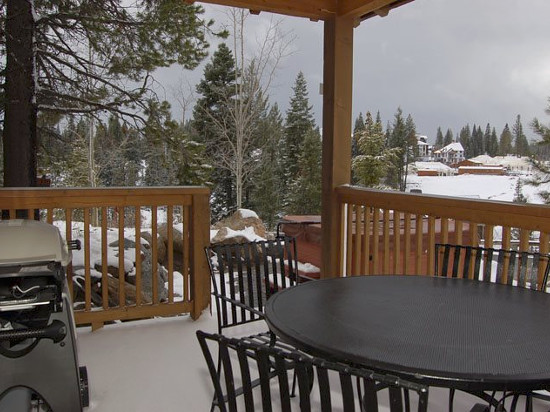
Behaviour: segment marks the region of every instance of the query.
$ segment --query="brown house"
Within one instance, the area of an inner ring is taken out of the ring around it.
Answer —
[[[506,169],[502,166],[460,166],[458,169],[458,174],[460,175],[464,174],[487,175],[506,175]]]

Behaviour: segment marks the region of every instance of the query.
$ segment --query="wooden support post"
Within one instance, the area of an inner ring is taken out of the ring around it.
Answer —
[[[337,186],[350,183],[352,116],[353,50],[353,36],[354,20],[350,17],[333,17],[326,20],[324,24],[324,68],[323,99],[323,143],[322,166],[322,244],[323,256],[321,272],[321,278],[337,277],[342,275],[343,244],[343,222],[341,214],[341,205],[335,194],[334,190]]]
[[[210,233],[209,194],[193,195],[192,216],[190,232],[192,237],[190,240],[190,247],[191,251],[190,262],[192,278],[191,285],[192,290],[193,308],[191,314],[192,319],[198,319],[201,313],[210,303],[211,298],[210,293],[210,276],[204,248],[210,244]],[[184,228],[184,233],[189,229]]]

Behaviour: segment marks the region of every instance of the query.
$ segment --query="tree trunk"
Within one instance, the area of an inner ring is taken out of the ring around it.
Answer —
[[[34,49],[34,35],[33,0],[7,0],[6,39],[6,82],[5,89],[6,101],[3,139],[4,153],[4,187],[25,187],[36,186],[37,162],[37,133],[36,126],[37,114],[34,72],[35,68]]]

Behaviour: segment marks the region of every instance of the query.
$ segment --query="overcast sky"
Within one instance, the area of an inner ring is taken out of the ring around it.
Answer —
[[[361,112],[380,110],[383,122],[392,121],[398,105],[406,115],[410,113],[415,121],[418,133],[428,135],[433,142],[438,127],[451,128],[455,134],[467,123],[481,125],[484,130],[487,122],[496,128],[499,135],[506,123],[512,124],[517,114],[521,115],[525,131],[529,138],[535,137],[528,126],[533,117],[550,124],[550,117],[544,113],[550,92],[550,0],[416,0],[411,3],[394,10],[386,18],[375,17],[361,23],[354,33],[354,93],[353,98],[354,118]],[[303,70],[309,87],[309,95],[317,123],[321,126],[322,98],[319,93],[319,86],[322,81],[323,23],[284,16],[284,29],[293,32],[296,38],[293,44],[294,53],[281,64],[277,77],[269,93],[272,101],[276,101],[284,113],[292,92],[291,88],[298,72]],[[173,101],[175,116],[181,116],[181,112],[171,93],[180,78],[192,85],[203,76],[203,66],[190,73],[174,67],[161,73],[168,99]],[[264,13],[248,18],[249,40],[262,31],[272,14]],[[205,6],[207,16],[212,16],[220,24],[226,19],[219,7]]]

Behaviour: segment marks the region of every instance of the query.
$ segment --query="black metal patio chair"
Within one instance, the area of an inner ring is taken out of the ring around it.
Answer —
[[[269,346],[253,344],[245,340],[225,337],[221,335],[197,331],[197,336],[205,358],[214,388],[215,394],[220,411],[242,411],[251,412],[257,410],[270,411],[274,409],[285,412],[295,410],[324,412],[341,409],[345,412],[362,411],[370,412],[378,411],[379,394],[375,387],[377,383],[381,382],[388,386],[390,412],[404,411],[403,390],[417,392],[418,412],[428,411],[428,387],[392,376],[376,373],[370,370],[355,368],[346,364],[331,362],[295,351],[287,351]],[[298,385],[298,396],[293,400],[291,395],[288,370],[291,365],[295,369]],[[221,357],[222,370],[218,372],[212,356],[217,351]],[[254,382],[259,382],[259,390],[254,391]],[[237,398],[241,391],[244,397]],[[277,379],[270,379],[274,373]],[[236,382],[241,386],[237,389]]]
[[[526,288],[546,292],[550,268],[550,255],[531,252],[450,244],[435,244],[435,275],[438,276],[473,279],[485,282],[491,282]],[[550,396],[536,393],[513,394],[503,394],[497,397],[495,393],[481,393],[475,394],[496,408],[503,407],[502,403],[508,398],[512,399],[510,409],[515,411],[519,395],[526,395],[526,411],[530,411],[532,407],[532,397],[537,397],[550,401]],[[449,412],[453,409],[454,390],[450,390],[449,400]]]
[[[260,321],[264,320],[264,306],[271,295],[282,289],[295,286],[299,280],[295,238],[287,236],[278,236],[273,240],[269,240],[241,243],[209,246],[205,250],[210,270],[217,315],[218,333],[222,334],[225,329]],[[279,348],[283,350],[293,350],[291,346],[277,340],[275,335],[268,330],[266,324],[263,331],[242,337],[242,339],[253,344],[270,346]],[[218,370],[220,369],[221,355],[218,360]],[[212,406],[216,406],[216,398]]]
[[[218,327],[218,333],[223,333],[223,329],[256,321],[264,319],[263,311],[268,298],[279,290],[296,285],[299,280],[295,238],[284,236],[280,236],[273,240],[269,240],[241,243],[209,246],[205,249],[211,276],[217,313]]]
[[[498,283],[545,291],[550,269],[550,255],[531,252],[449,244],[435,244],[435,272],[436,276],[454,277],[474,279],[481,281]]]

